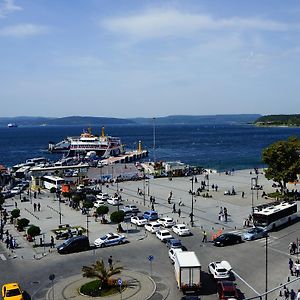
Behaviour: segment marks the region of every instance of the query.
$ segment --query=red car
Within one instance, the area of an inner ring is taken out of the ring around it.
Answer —
[[[217,283],[217,290],[219,297],[220,300],[239,300],[238,295],[235,284],[231,281],[220,281],[218,282]]]

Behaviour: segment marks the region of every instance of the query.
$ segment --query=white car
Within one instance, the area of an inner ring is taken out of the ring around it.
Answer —
[[[169,251],[169,256],[172,261],[173,264],[175,261],[175,257],[176,253],[184,251],[180,248],[171,248]]]
[[[230,263],[229,265],[228,261],[219,261],[215,262],[211,262],[208,266],[208,272],[216,279],[228,279],[230,276],[231,268],[232,270]]]
[[[189,228],[184,224],[177,224],[172,227],[173,232],[180,236],[186,236],[191,235],[191,232]]]
[[[113,198],[109,198],[107,201],[107,203],[115,206],[116,205],[120,205],[122,200],[117,197],[111,197]]]
[[[105,204],[106,203],[102,200],[96,200],[94,203],[94,207],[97,208]]]
[[[174,220],[172,218],[168,217],[163,217],[165,218],[160,218],[158,221],[163,227],[168,228],[169,228],[175,225],[176,224]]]
[[[126,240],[125,236],[117,233],[109,233],[99,238],[94,241],[94,245],[97,247],[104,247],[112,245],[118,245],[123,244]]]
[[[123,209],[129,211],[131,211],[133,213],[138,213],[139,211],[139,210],[136,205],[124,205]]]
[[[10,192],[12,195],[16,195],[21,193],[21,189],[18,187],[14,187],[14,188],[10,190]]]
[[[163,242],[166,242],[168,240],[173,238],[174,237],[170,234],[169,230],[163,229],[156,232],[156,237]]]
[[[145,229],[152,233],[154,233],[160,230],[160,224],[158,222],[154,221],[155,222],[151,222],[145,225]]]
[[[106,193],[100,193],[96,195],[96,197],[98,200],[102,200],[105,201],[109,199],[109,195]]]
[[[148,221],[142,216],[132,216],[130,220],[132,224],[136,224],[138,226],[142,226],[146,225]]]

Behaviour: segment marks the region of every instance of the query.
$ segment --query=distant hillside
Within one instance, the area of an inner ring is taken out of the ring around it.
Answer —
[[[300,126],[300,114],[294,114],[290,115],[272,115],[262,116],[255,121],[255,124],[259,126]]]
[[[22,116],[20,117],[0,117],[0,126],[7,126],[8,123],[15,123],[19,126],[21,126],[62,125],[80,125],[85,126],[120,125],[141,124],[146,125],[153,124],[153,118],[116,118],[102,117],[80,116],[71,116],[58,118],[36,117],[27,117]],[[262,115],[254,114],[239,114],[237,115],[208,115],[200,116],[178,115],[174,115],[163,117],[156,117],[154,122],[158,125],[179,124],[243,124],[252,123]]]
[[[238,114],[236,115],[206,115],[200,116],[178,115],[172,115],[164,117],[155,117],[155,124],[243,124],[252,123],[262,115],[256,114]],[[140,124],[153,124],[153,118],[134,118],[130,119]]]
[[[106,125],[114,125],[133,124],[134,122],[129,119],[110,118],[106,117],[100,117],[78,116],[70,116],[68,117],[57,118],[35,117],[4,117],[0,118],[0,126],[7,126],[8,123],[15,123],[19,126],[29,126],[52,125],[79,125],[90,126],[95,125],[99,126]]]

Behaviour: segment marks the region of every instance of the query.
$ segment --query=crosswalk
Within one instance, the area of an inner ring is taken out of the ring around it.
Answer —
[[[6,261],[7,259],[4,254],[0,254],[0,258],[1,260]]]

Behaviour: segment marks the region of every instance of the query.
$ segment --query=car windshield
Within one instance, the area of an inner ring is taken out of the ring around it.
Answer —
[[[217,272],[223,273],[228,271],[224,268],[220,268],[216,270],[218,271]]]
[[[6,296],[6,297],[10,297],[19,295],[21,294],[20,290],[16,288],[17,289],[12,289],[7,291]]]
[[[107,238],[107,236],[104,236],[99,239],[103,240],[106,240]]]
[[[178,228],[182,230],[187,228],[184,226],[179,226]]]
[[[164,236],[168,236],[169,234],[169,232],[162,232],[161,235]]]
[[[224,296],[227,297],[235,297],[236,295],[235,291],[224,291]]]
[[[161,227],[160,226],[159,224],[155,224],[151,226],[155,228],[157,227]]]

